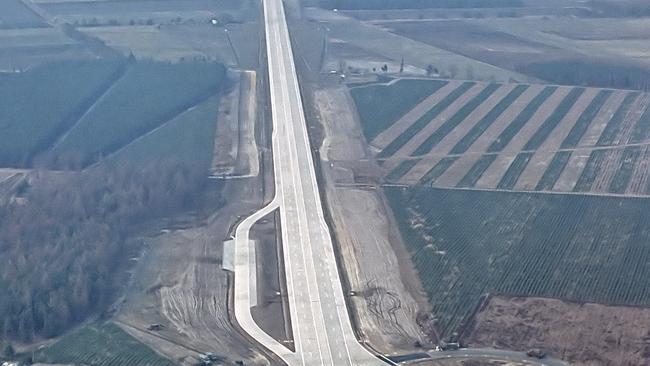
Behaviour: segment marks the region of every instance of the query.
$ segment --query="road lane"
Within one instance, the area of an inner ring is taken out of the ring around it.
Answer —
[[[235,306],[237,319],[248,334],[281,358],[289,365],[382,365],[381,361],[358,343],[352,328],[344,297],[330,234],[325,220],[311,152],[304,113],[283,6],[281,0],[264,0],[265,24],[267,39],[267,53],[273,124],[273,155],[275,186],[275,197],[271,205],[262,211],[279,208],[285,271],[287,280],[287,294],[294,338],[295,353],[271,339],[258,326],[249,322],[250,306],[250,297],[237,294]],[[236,291],[251,291],[250,283],[241,283],[238,288],[239,276],[243,276],[242,282],[250,275],[251,268],[242,269],[254,265],[247,257],[249,221],[246,226],[238,226],[235,269],[240,269],[235,278]],[[252,220],[261,218],[258,212]]]

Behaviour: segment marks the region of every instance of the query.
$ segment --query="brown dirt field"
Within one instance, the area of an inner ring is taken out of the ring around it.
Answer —
[[[507,170],[516,157],[516,155],[512,155],[500,154],[496,159],[490,166],[483,174],[477,182],[475,186],[478,188],[491,189],[496,189],[500,181]]]
[[[599,172],[595,179],[590,191],[595,192],[607,192],[610,184],[620,167],[624,149],[622,148],[617,148],[608,150],[606,151],[606,157],[603,161]]]
[[[481,156],[482,155],[476,154],[467,154],[462,156],[451,165],[448,170],[444,173],[435,181],[434,186],[439,187],[455,187]]]
[[[624,144],[628,143],[632,132],[636,124],[640,119],[643,113],[650,103],[650,95],[646,94],[641,94],[632,105],[623,121],[621,123],[621,128],[618,135],[614,140],[613,144],[616,145]]]
[[[535,153],[527,165],[522,174],[517,181],[514,187],[515,190],[534,190],[539,181],[550,164],[555,154],[554,152],[548,152],[540,151]]]
[[[438,90],[418,104],[417,106],[408,112],[396,122],[387,129],[381,133],[372,141],[371,145],[381,149],[385,148],[387,146],[410,126],[438,103],[446,96],[463,83],[460,81],[451,80],[448,84]]]
[[[615,91],[607,100],[603,105],[601,109],[590,125],[578,144],[577,146],[584,146],[588,147],[595,146],[602,133],[618,108],[620,106],[628,92],[622,91]]]
[[[632,194],[645,194],[645,190],[649,178],[650,170],[650,146],[644,146],[642,154],[638,161],[633,174],[630,180],[630,183],[625,193]]]
[[[503,112],[497,119],[474,143],[468,150],[468,152],[485,152],[488,147],[514,119],[531,101],[544,87],[543,85],[532,85]]]
[[[440,154],[448,154],[450,151],[470,130],[477,123],[504,97],[518,84],[504,84],[482,103],[471,113],[436,146],[432,150],[429,154],[431,155]]]
[[[591,150],[574,150],[565,168],[556,182],[553,188],[556,191],[568,192],[572,191],[586,165],[590,155]]]
[[[515,298],[493,297],[485,308],[476,316],[474,326],[466,342],[469,346],[476,347],[484,346],[525,351],[531,348],[542,348],[555,357],[565,360],[576,366],[633,366],[650,364],[650,309],[632,307],[571,303],[555,299],[533,298]]]
[[[507,153],[516,153],[522,150],[522,149],[528,141],[536,132],[540,126],[557,108],[560,103],[573,87],[559,87],[540,107],[527,123],[523,127],[512,139],[509,144],[502,150]]]
[[[477,83],[468,90],[452,103],[435,118],[432,120],[411,139],[402,146],[393,156],[408,156],[415,150],[432,134],[439,128],[441,124],[445,122],[473,98],[480,93],[483,88],[485,88],[485,84],[481,83]]]
[[[422,177],[444,157],[439,156],[437,157],[426,157],[422,159],[412,168],[400,179],[399,183],[411,185],[417,184]]]

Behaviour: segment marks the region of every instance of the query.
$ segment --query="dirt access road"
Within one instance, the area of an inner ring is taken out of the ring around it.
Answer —
[[[359,161],[370,155],[358,124],[355,120],[356,113],[347,90],[344,86],[335,86],[315,91],[314,98],[318,118],[325,131],[321,151],[322,164],[327,190],[327,204],[330,211],[342,262],[350,289],[357,294],[350,300],[360,336],[379,351],[388,354],[398,353],[405,350],[411,350],[416,342],[427,343],[426,338],[416,321],[418,314],[426,310],[427,306],[423,291],[419,287],[419,283],[409,263],[408,254],[404,249],[397,229],[381,192],[377,191],[336,186],[336,177],[347,176],[345,166],[337,163],[343,161]]]

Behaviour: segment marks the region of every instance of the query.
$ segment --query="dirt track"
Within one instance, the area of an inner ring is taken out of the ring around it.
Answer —
[[[398,249],[402,244],[379,191],[334,187],[332,172],[337,168],[338,162],[334,162],[332,167],[325,167],[325,178],[328,182],[327,203],[331,212],[336,236],[350,288],[358,294],[352,297],[353,314],[362,338],[367,339],[374,348],[383,352],[392,352],[412,348],[416,341],[425,342],[425,337],[416,322],[417,313],[427,306],[414,273],[408,263],[408,252]],[[369,154],[365,150],[361,132],[353,117],[351,101],[343,87],[316,91],[320,119],[325,128],[326,135],[322,150],[327,152],[327,157],[358,159]],[[338,103],[332,104],[332,99]]]
[[[250,192],[242,193],[238,188],[226,194],[232,197],[241,197],[240,203],[227,206],[210,219],[208,224],[173,230],[147,240],[148,251],[137,268],[134,282],[118,317],[118,321],[144,331],[149,324],[163,323],[164,329],[158,332],[130,332],[165,355],[184,364],[191,364],[192,360],[186,357],[197,353],[190,350],[226,355],[232,362],[238,360],[256,360],[254,364],[263,365],[267,362],[230,324],[227,307],[229,281],[227,272],[221,270],[222,240],[227,238],[227,231],[238,215],[255,206],[254,201],[246,201],[242,197],[251,196]]]

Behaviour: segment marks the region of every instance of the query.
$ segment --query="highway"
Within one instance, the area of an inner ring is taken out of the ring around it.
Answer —
[[[282,0],[263,0],[264,8],[269,79],[273,126],[272,140],[275,189],[275,197],[269,205],[245,220],[238,226],[235,237],[235,317],[244,331],[290,366],[299,365],[357,366],[368,365],[380,365],[385,364],[357,342],[346,306],[329,229],[325,221],[307,130],[303,107]],[[254,303],[255,277],[254,247],[249,238],[249,229],[259,218],[279,207],[282,231],[281,235],[287,284],[287,300],[289,304],[295,352],[273,339],[255,324],[250,313],[250,308]]]

